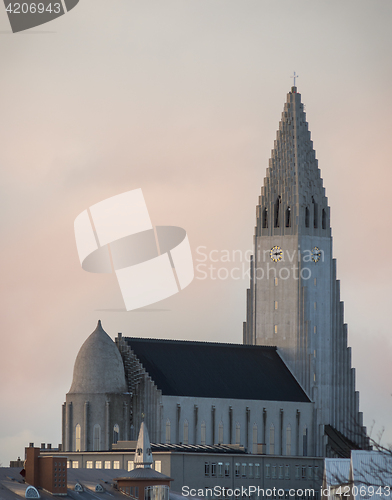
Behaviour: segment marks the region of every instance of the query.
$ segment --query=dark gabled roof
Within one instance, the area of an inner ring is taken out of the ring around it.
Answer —
[[[136,355],[163,395],[235,399],[285,401],[309,402],[308,398],[278,354],[276,347],[185,341],[135,338],[123,338]]]

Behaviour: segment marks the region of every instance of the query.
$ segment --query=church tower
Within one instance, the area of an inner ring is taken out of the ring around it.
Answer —
[[[343,316],[343,304],[340,300],[339,282],[336,278],[336,260],[332,258],[332,241],[330,223],[330,211],[300,95],[294,85],[288,94],[256,211],[256,223],[254,239],[254,255],[251,262],[251,282],[247,294],[247,317],[244,326],[244,344],[277,345],[279,353],[314,403],[314,449],[308,452],[316,456],[339,456],[341,452],[335,442],[344,442],[348,448],[367,448],[366,433],[359,410],[359,394],[355,389],[355,369],[351,367],[351,349],[347,345],[347,328]]]

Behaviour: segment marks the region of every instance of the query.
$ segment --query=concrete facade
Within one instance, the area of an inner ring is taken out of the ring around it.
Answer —
[[[355,372],[351,365],[351,350],[347,345],[347,328],[343,316],[343,304],[340,300],[339,282],[336,278],[336,262],[332,256],[332,241],[330,223],[330,212],[308,127],[300,94],[294,86],[287,98],[257,208],[257,220],[254,239],[254,255],[251,266],[251,282],[247,294],[247,318],[244,324],[244,344],[276,345],[282,357],[315,405],[313,430],[315,444],[314,455],[321,456],[331,454],[324,431],[324,425],[331,425],[359,447],[366,447],[366,431],[362,423],[362,415],[359,411],[359,394],[355,389]]]

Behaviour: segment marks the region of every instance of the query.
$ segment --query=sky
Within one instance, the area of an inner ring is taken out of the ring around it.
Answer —
[[[99,320],[112,339],[117,335],[241,343],[248,279],[203,279],[198,271],[192,284],[178,294],[141,310],[125,312],[115,275],[87,273],[80,268],[72,225],[77,215],[93,204],[125,191],[142,188],[153,225],[172,225],[186,228],[196,266],[201,252],[251,250],[256,206],[293,71],[298,72],[297,88],[301,94],[330,205],[334,249],[356,375],[364,421],[376,439],[381,433],[383,444],[392,443],[391,325],[389,317],[392,287],[390,192],[392,180],[391,155],[392,3],[388,0],[81,0],[73,10],[50,23],[13,35],[4,9],[0,7],[0,165],[1,177],[0,216],[1,229],[0,420],[0,463],[5,466],[23,454],[28,442],[58,444],[61,440],[61,406],[70,387],[74,361],[79,349]],[[243,266],[237,261],[221,265]]]

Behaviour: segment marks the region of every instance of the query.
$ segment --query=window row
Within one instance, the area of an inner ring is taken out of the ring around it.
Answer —
[[[275,428],[274,424],[271,424],[269,430],[269,455],[281,454],[281,450],[276,449],[275,442]],[[290,424],[288,424],[285,431],[285,455],[289,457],[292,453],[292,429]],[[254,423],[252,431],[252,437],[253,453],[257,453],[258,435],[258,427],[256,423]],[[306,424],[303,429],[302,448],[303,456],[307,456],[307,442],[308,430]],[[187,420],[185,420],[183,426],[183,444],[189,444],[189,424]],[[206,445],[206,423],[203,419],[201,423],[201,428],[200,441],[201,445]],[[218,444],[224,444],[224,426],[222,420],[218,426]],[[237,421],[235,428],[235,444],[241,445],[241,425]],[[167,419],[166,424],[166,444],[171,444],[171,424],[170,419]],[[277,325],[275,325],[275,333],[277,333]]]
[[[280,219],[280,210],[281,198],[279,195],[274,205],[274,218],[273,222],[274,228],[279,228],[281,220]],[[319,227],[318,206],[313,197],[312,198],[313,226],[315,229]],[[291,227],[292,223],[291,208],[292,207],[288,206],[285,211],[284,222],[284,226],[287,228]],[[262,213],[262,228],[268,228],[268,209],[264,206]],[[323,208],[321,212],[321,225],[322,229],[327,229],[327,211]],[[305,207],[305,227],[310,228],[310,216],[311,212],[309,207]]]
[[[95,460],[97,461],[88,460],[86,463],[86,468],[89,469],[120,469],[120,460],[109,461],[111,460]],[[67,461],[67,468],[79,468],[79,460]],[[154,467],[156,471],[161,472],[161,461],[154,461]],[[127,463],[127,470],[130,471],[134,469],[134,461],[129,460]]]
[[[93,451],[99,451],[102,449],[101,444],[101,428],[99,424],[95,424],[93,428]],[[77,424],[75,427],[75,451],[81,451],[81,425]],[[115,444],[118,442],[120,434],[120,429],[118,424],[115,424],[113,428],[112,443]]]
[[[265,466],[265,479],[274,479],[289,480],[291,477],[291,466],[287,464],[271,464],[267,463]],[[260,463],[244,463],[236,462],[234,466],[234,476],[237,478],[260,478]],[[206,462],[204,464],[204,473],[205,477],[230,477],[230,462]],[[295,479],[312,480],[318,480],[319,478],[318,466],[295,465]]]

